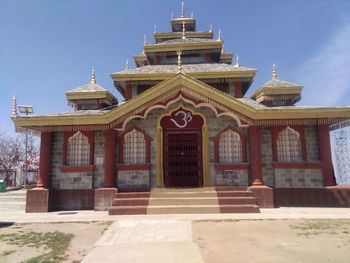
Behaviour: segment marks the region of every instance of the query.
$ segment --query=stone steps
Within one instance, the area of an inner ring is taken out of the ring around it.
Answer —
[[[21,190],[17,191],[10,191],[2,193],[0,193],[0,210],[18,210],[25,210],[26,196],[26,191],[24,190]]]
[[[256,199],[253,193],[245,187],[206,187],[202,188],[158,188],[152,189],[151,193],[147,192],[117,193],[116,197],[112,202],[112,206],[109,210],[109,215],[138,214],[183,214],[230,213],[260,213],[259,207],[256,204]]]

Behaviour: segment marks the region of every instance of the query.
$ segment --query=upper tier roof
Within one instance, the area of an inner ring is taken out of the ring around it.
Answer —
[[[187,38],[180,38],[163,41],[158,43],[152,44],[150,45],[158,45],[156,46],[171,44],[175,44],[190,43],[207,42],[217,42],[217,40],[210,39],[206,38],[189,38],[185,37]]]
[[[197,72],[231,72],[235,71],[237,72],[242,71],[240,72],[247,71],[252,71],[256,72],[258,70],[252,68],[242,67],[238,67],[231,65],[220,63],[205,63],[201,64],[182,64],[182,71],[186,73]],[[126,70],[114,73],[113,74],[142,74],[173,73],[178,73],[178,65],[149,65],[133,69]]]

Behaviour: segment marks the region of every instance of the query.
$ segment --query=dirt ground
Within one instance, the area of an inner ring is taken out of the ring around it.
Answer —
[[[8,239],[9,235],[13,235],[10,237],[18,237],[21,235],[34,232],[39,233],[55,232],[56,231],[67,234],[72,234],[73,236],[66,251],[67,258],[61,262],[80,262],[93,247],[95,243],[102,235],[102,234],[112,222],[76,222],[72,223],[39,223],[17,224],[10,225],[4,224],[0,224],[0,263],[24,262],[48,252],[48,250],[43,246],[37,247],[28,245],[33,237],[26,238],[30,241],[26,245],[20,244],[15,245],[13,244],[9,244],[4,239]],[[32,260],[31,262],[42,262],[40,261]]]
[[[199,246],[204,261],[209,263],[213,262],[253,262],[257,263],[264,262],[281,262],[285,263],[322,262],[346,263],[350,262],[350,220],[236,220],[230,221],[198,221],[193,223],[193,239]]]

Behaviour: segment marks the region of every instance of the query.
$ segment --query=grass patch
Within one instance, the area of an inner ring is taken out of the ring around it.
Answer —
[[[45,254],[33,258],[26,261],[27,263],[46,262],[59,262],[66,259],[66,251],[71,241],[74,236],[73,234],[67,234],[60,232],[50,232],[44,233],[36,232],[30,231],[32,232],[18,234],[18,233],[4,235],[0,235],[0,240],[4,241],[10,245],[15,245],[20,247],[27,246],[25,247],[42,248],[49,252]]]
[[[16,252],[15,250],[5,250],[7,251],[3,251],[0,255],[2,256],[6,256],[12,254]]]
[[[326,234],[331,236],[349,234],[350,226],[350,221],[348,220],[306,220],[302,222],[301,223],[289,225],[290,228],[297,231],[297,235],[309,237],[313,235]]]

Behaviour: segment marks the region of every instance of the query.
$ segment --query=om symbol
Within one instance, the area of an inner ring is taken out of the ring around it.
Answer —
[[[186,127],[188,123],[192,121],[192,119],[191,112],[186,112],[182,110],[179,111],[175,113],[175,117],[179,116],[180,115],[183,117],[181,118],[180,116],[181,123],[183,124],[179,124],[176,120],[172,118],[170,119],[178,128],[182,128]]]

